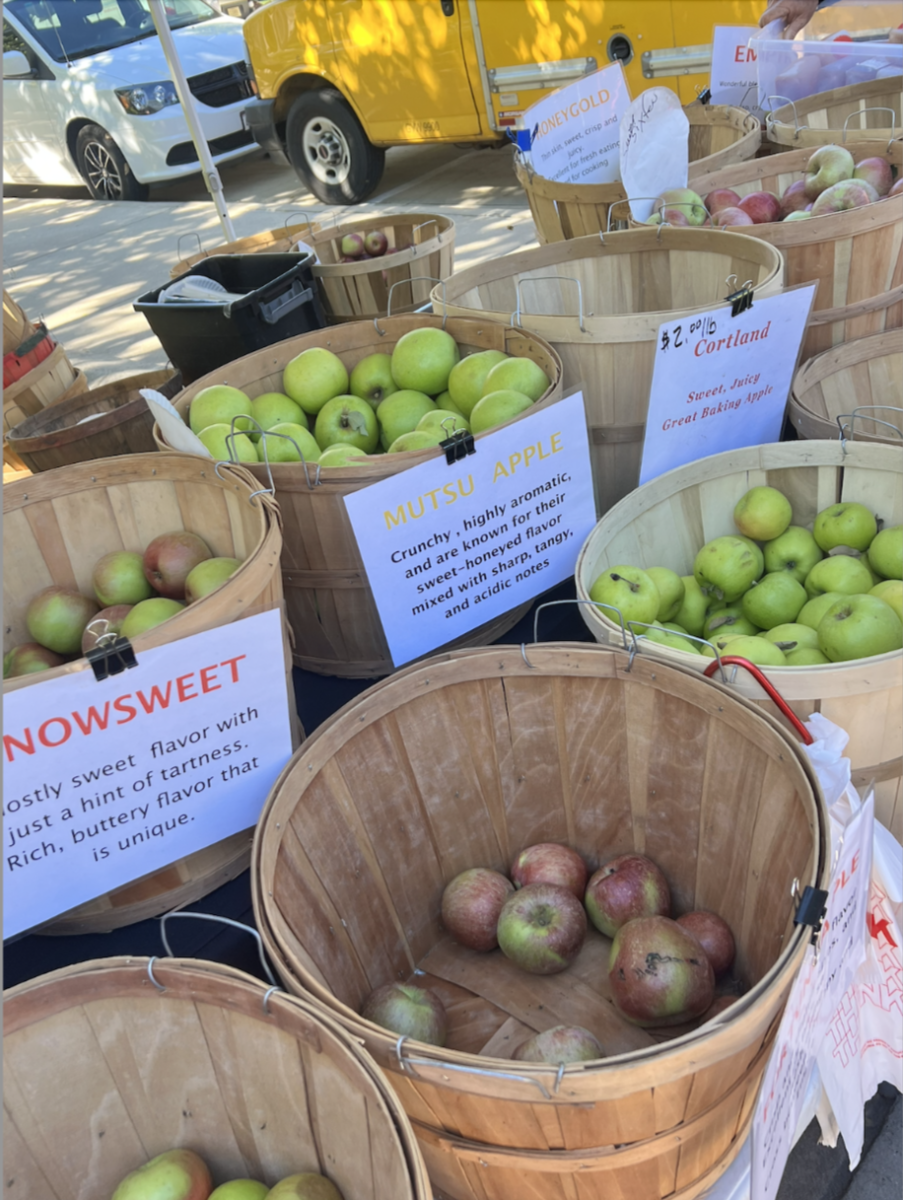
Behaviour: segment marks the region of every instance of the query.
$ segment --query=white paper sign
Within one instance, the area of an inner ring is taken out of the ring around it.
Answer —
[[[280,612],[269,611],[141,653],[136,667],[99,683],[90,668],[7,693],[3,702],[4,937],[10,937],[255,824],[271,786],[292,753]]]
[[[635,220],[644,221],[652,214],[655,199],[666,189],[687,187],[689,154],[689,122],[677,94],[667,87],[654,87],[646,91],[631,104],[621,123],[620,136],[621,175],[630,203],[630,209]]]
[[[760,1090],[752,1131],[751,1200],[774,1200],[792,1143],[814,1062],[839,1001],[846,992],[864,956],[867,905],[870,879],[874,800],[871,792],[861,809],[847,826],[829,879],[827,907],[817,958],[811,945],[792,988]]]
[[[531,133],[530,153],[533,169],[537,174],[554,181],[581,184],[597,184],[615,182],[620,178],[619,159],[619,121],[631,102],[622,64],[616,63],[576,81],[544,98],[524,112],[523,124]]]
[[[758,27],[736,26],[716,26],[714,32],[710,81],[711,103],[718,105],[733,105],[750,111],[761,118],[762,114],[758,106],[758,75],[756,42],[759,31]]]
[[[734,318],[725,307],[670,321],[660,325],[641,467],[640,485],[677,467],[720,452],[777,441],[816,285],[808,285],[753,302],[752,308]]]
[[[443,455],[346,496],[345,502],[395,665],[403,664],[440,647],[558,584],[574,572],[578,552],[596,521],[583,395],[578,393],[478,440],[475,453],[449,467]]]

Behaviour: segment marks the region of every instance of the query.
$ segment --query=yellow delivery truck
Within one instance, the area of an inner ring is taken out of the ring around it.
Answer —
[[[245,21],[245,39],[260,98],[246,113],[255,138],[277,159],[290,162],[310,190],[325,204],[355,204],[369,196],[382,176],[386,147],[420,143],[502,144],[523,113],[545,92],[619,60],[624,67],[632,95],[657,84],[672,86],[687,104],[706,86],[714,24],[757,24],[766,0],[271,0]]]

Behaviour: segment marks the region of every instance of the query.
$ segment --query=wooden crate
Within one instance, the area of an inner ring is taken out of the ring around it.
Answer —
[[[202,249],[198,238],[199,252],[180,259],[170,270],[170,276],[173,280],[190,271],[193,266],[207,258],[227,254],[276,253],[288,253],[299,240],[309,243],[312,236],[322,228],[319,223],[306,220],[302,223],[286,224],[282,227],[239,239],[232,242],[219,244],[210,250]]]
[[[136,653],[264,611],[284,608],[279,562],[282,540],[278,511],[269,496],[250,497],[258,485],[240,468],[224,467],[220,479],[210,462],[196,457],[154,453],[88,461],[27,477],[3,486],[3,547],[6,560],[17,568],[3,573],[4,650],[31,640],[25,622],[26,606],[37,592],[50,585],[74,587],[90,597],[93,566],[104,553],[122,549],[141,552],[156,535],[184,527],[201,535],[216,556],[237,556],[244,564],[216,591],[192,604],[166,622],[132,640]],[[56,933],[100,932],[141,920],[194,901],[242,872],[248,866],[251,830],[235,835],[57,917],[41,930]],[[83,657],[58,668],[3,681],[3,695],[88,667]],[[293,725],[293,744],[297,746],[300,732],[295,726],[288,635],[284,639],[286,682]]]
[[[435,1187],[456,1200],[550,1200],[695,1196],[724,1170],[742,1143],[775,1028],[808,939],[793,923],[792,879],[822,887],[827,872],[824,804],[807,757],[776,721],[727,689],[689,672],[600,647],[554,644],[489,648],[437,656],[371,688],[315,732],[275,784],[258,825],[251,865],[256,925],[287,987],[312,993],[360,1038],[388,1074],[413,1122]],[[456,945],[439,926],[442,889],[461,871],[477,864],[506,872],[521,848],[540,841],[562,841],[581,851],[591,870],[617,854],[637,850],[657,860],[670,881],[676,912],[714,906],[732,926],[738,942],[737,978],[749,989],[726,1012],[695,1028],[647,1031],[625,1023],[613,1009],[607,977],[608,939],[591,929],[580,955],[564,974],[527,976],[496,951],[480,955]],[[405,1042],[357,1015],[370,989],[398,978],[438,989],[450,1016],[446,1047]],[[561,1023],[586,1025],[601,1040],[606,1058],[562,1067],[510,1060],[514,1049],[532,1033]]]
[[[432,458],[440,470],[446,469],[439,449],[369,456],[354,466],[313,470],[310,484],[302,463],[249,466],[262,487],[270,486],[270,474],[282,515],[285,543],[282,557],[283,579],[289,620],[294,636],[294,662],[315,673],[367,679],[389,674],[394,667],[344,502],[346,495]],[[252,398],[269,391],[281,391],[284,366],[292,357],[313,346],[329,348],[351,370],[358,361],[374,352],[390,353],[399,339],[412,328],[443,327],[441,318],[425,315],[408,315],[333,327],[291,339],[240,359],[192,383],[173,403],[186,419],[192,396],[211,383],[227,383],[243,390]],[[449,319],[446,327],[464,353],[493,348],[530,358],[544,368],[551,381],[548,391],[527,413],[561,399],[562,371],[560,358],[544,340],[492,321]],[[481,646],[498,638],[515,624],[527,609],[522,606],[477,628],[455,644]],[[159,446],[168,447],[155,426]]]
[[[840,500],[862,502],[891,526],[903,523],[903,456],[893,447],[855,442],[842,447],[838,441],[809,441],[768,445],[714,455],[662,475],[623,500],[598,523],[581,550],[576,569],[577,597],[588,601],[591,584],[607,567],[617,565],[666,566],[685,576],[691,572],[696,553],[709,539],[737,532],[732,517],[735,504],[750,487],[767,485],[779,488],[792,501],[794,524],[810,526],[817,512]],[[903,799],[901,793],[903,726],[903,650],[846,663],[805,667],[769,667],[764,671],[800,717],[819,711],[851,735],[845,753],[852,762],[854,784],[860,788],[876,782],[876,815],[899,839],[903,833]],[[622,645],[622,631],[600,610],[581,604],[579,612],[599,642]],[[643,641],[642,655],[702,671],[712,660]],[[731,686],[769,709],[773,706],[753,679],[741,670]]]
[[[899,134],[901,126],[901,81],[896,77],[849,85],[811,96],[793,103],[782,104],[766,116],[766,138],[780,146],[813,148],[829,144],[849,144],[849,149],[858,141],[887,142]]]
[[[430,1186],[409,1123],[396,1097],[372,1060],[328,1015],[307,1000],[271,992],[252,976],[210,962],[179,959],[110,958],[78,964],[17,986],[4,994],[4,1175],[6,1200],[106,1200],[124,1176],[158,1154],[177,1147],[191,1148],[207,1162],[216,1185],[234,1178],[254,1178],[271,1185],[300,1170],[324,1173],[341,1189],[344,1200],[431,1200]]]
[[[801,439],[838,439],[843,428],[849,438],[859,441],[890,443],[898,448],[903,447],[903,342],[897,330],[853,341],[823,353],[805,363],[795,377],[789,403],[789,418]]]
[[[779,222],[742,227],[745,235],[766,240],[784,254],[787,286],[815,282],[817,286],[811,319],[802,347],[803,361],[835,345],[900,325],[903,311],[903,195],[896,195],[859,208],[792,223]],[[700,176],[691,171],[690,186],[703,196],[715,188],[730,188],[742,196],[762,189],[779,195],[793,182],[804,177],[812,149],[798,149]],[[855,160],[878,156],[886,158],[899,172],[903,165],[903,142],[859,141],[848,146]]]
[[[782,290],[783,260],[779,250],[750,238],[740,247],[724,241],[721,230],[650,228],[580,238],[511,254],[456,273],[431,293],[435,312],[512,322],[542,337],[562,356],[565,388],[581,387],[586,405],[597,511],[603,513],[637,486],[659,326],[666,321],[719,307],[732,287],[727,279],[752,280],[759,296],[773,295]]]

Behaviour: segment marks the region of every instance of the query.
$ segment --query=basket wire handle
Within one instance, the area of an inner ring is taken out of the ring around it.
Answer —
[[[573,282],[577,288],[579,312],[579,327],[581,332],[588,333],[585,327],[582,288],[579,278],[560,275],[547,275],[545,276],[533,276],[523,279],[516,279],[515,283],[516,295],[516,310],[512,315],[512,324],[522,329],[521,318],[522,309],[521,286],[527,283],[537,283],[541,281],[551,281],[560,282],[564,281]]]
[[[430,218],[430,219],[413,227],[412,236],[416,235],[418,231],[431,225],[436,226],[437,234],[441,233],[437,218]],[[417,250],[422,243],[415,242],[411,248],[416,256]]]
[[[187,237],[194,237],[197,243],[198,249],[203,256],[208,257],[208,253],[204,250],[199,235],[196,231],[191,231],[180,235],[177,241],[177,253],[181,262],[182,260],[181,242]]]
[[[759,668],[748,660],[739,656],[725,655],[720,661],[724,664],[742,667],[748,671],[765,691],[798,734],[804,745],[809,745],[813,744],[814,739],[803,723],[792,710],[787,702],[777,689]],[[705,669],[703,673],[707,678],[711,678],[718,664],[714,662]]]
[[[802,131],[808,129],[807,125],[800,126],[795,103],[791,98],[777,94],[775,95],[770,95],[766,98],[769,104],[776,100],[783,101],[790,104],[793,114],[795,131],[794,136],[795,140]],[[775,123],[773,117],[774,109],[770,109],[766,114],[766,130],[769,132],[773,130]]]
[[[260,489],[256,492],[252,493],[252,497],[260,494],[267,493],[275,495],[275,487],[268,455],[268,438],[282,439],[291,443],[299,454],[308,489],[312,490],[321,484],[321,470],[319,462],[316,463],[316,469],[313,482],[311,480],[309,466],[299,445],[290,435],[278,433],[273,430],[264,430],[257,426],[260,431],[260,444],[263,448],[264,457],[263,461],[267,471],[270,487],[266,489]],[[225,440],[229,443],[229,435]]]
[[[878,406],[860,406],[846,414],[839,414],[834,418],[840,430],[839,435],[842,448],[846,452],[847,434],[849,432],[849,440],[854,441],[854,426],[857,416],[864,420],[870,420],[875,424],[884,426],[892,431],[896,439],[903,439],[903,431],[900,426],[876,417],[862,415],[870,412],[883,411],[896,413],[903,417],[903,408],[887,405]],[[849,426],[845,423],[849,421]]]
[[[654,203],[660,199],[660,196],[626,196],[612,202],[608,209],[606,229],[606,233],[615,232],[612,228],[612,212],[618,205],[630,204],[632,200],[649,200]],[[600,232],[600,240],[604,241]],[[630,215],[632,218],[632,209]]]
[[[545,609],[556,606],[565,605],[582,605],[597,608],[606,608],[617,614],[620,624],[622,637],[623,649],[628,650],[627,633],[623,616],[620,610],[613,606],[590,600],[566,598],[552,601],[547,601],[537,606],[534,615],[534,621],[533,644],[538,644],[538,626],[540,613]],[[529,660],[526,650],[526,643],[521,643],[521,655],[528,668],[535,669],[536,665]]]
[[[530,1084],[538,1088],[545,1100],[551,1100],[552,1096],[541,1080],[529,1076],[491,1069],[472,1067],[419,1057],[406,1056],[401,1053],[407,1035],[402,1035],[396,1043],[395,1052],[399,1068],[403,1075],[407,1069],[417,1078],[416,1066],[433,1067],[439,1070],[481,1077],[493,1080],[508,1080],[520,1083]],[[554,1092],[558,1092],[565,1065],[562,1062],[559,1066]]]
[[[408,285],[416,281],[426,281],[438,283],[442,289],[443,314],[442,319],[442,329],[446,328],[447,317],[446,283],[442,278],[431,276],[413,276],[408,279],[399,280],[390,286],[387,302],[386,320],[391,318],[392,295],[396,287],[403,285]],[[377,332],[381,337],[386,335],[386,331],[379,326],[379,318],[375,316],[373,324]]]
[[[312,235],[314,232],[312,223],[308,215],[302,210],[291,210],[285,218],[284,221],[284,228],[288,228],[289,220],[295,215],[301,216],[307,228],[308,232]]]
[[[854,117],[861,116],[869,112],[874,112],[883,111],[891,114],[891,134],[888,145],[894,140],[896,125],[896,113],[893,108],[886,106],[869,106],[858,110],[848,115],[844,122],[842,133],[842,143],[846,141],[847,128],[850,120]],[[860,131],[869,127],[859,126]]]
[[[165,952],[168,957],[174,957],[166,933],[166,921],[171,918],[190,918],[228,925],[251,935],[257,943],[260,962],[267,979],[271,985],[264,998],[264,1006],[265,1012],[269,996],[276,990],[281,990],[266,960],[261,936],[257,929],[231,918],[208,913],[181,911],[171,911],[160,916],[160,933]],[[151,968],[154,958],[149,965],[150,977],[157,987],[162,987],[152,976]]]

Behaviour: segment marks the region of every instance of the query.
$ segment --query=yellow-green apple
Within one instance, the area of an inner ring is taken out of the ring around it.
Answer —
[[[420,430],[429,429],[437,429],[442,431],[444,439],[459,430],[470,431],[470,425],[465,417],[449,412],[438,409],[428,412],[419,421],[416,429]]]
[[[801,648],[817,648],[818,644],[817,630],[809,626],[796,622],[789,622],[780,624],[762,632],[758,636],[775,644],[787,655],[793,650]]]
[[[189,411],[189,427],[197,434],[210,425],[219,424],[230,424],[233,418],[249,417],[253,415],[252,401],[242,390],[226,385],[213,385],[200,390],[191,401]],[[250,422],[246,420],[237,420],[236,429],[245,430],[250,428]]]
[[[816,647],[798,647],[785,653],[786,666],[803,667],[828,664],[830,660]]]
[[[706,209],[713,218],[720,210],[731,207],[736,207],[741,198],[739,194],[729,188],[717,188],[707,194],[704,201]]]
[[[903,624],[892,608],[879,597],[867,594],[845,596],[829,608],[818,625],[819,649],[834,663],[878,655],[903,648]]]
[[[126,1176],[118,1185],[112,1195],[111,1200],[208,1200],[213,1185],[208,1167],[199,1155],[187,1148],[170,1150],[153,1158]]]
[[[755,225],[775,222],[781,219],[781,203],[777,196],[770,192],[764,191],[757,191],[748,194],[741,198],[738,207],[750,217]]]
[[[809,159],[806,169],[806,194],[810,200],[814,200],[827,190],[837,183],[851,178],[855,167],[855,162],[851,153],[842,146],[826,145],[818,148]]]
[[[787,570],[765,574],[743,595],[741,603],[744,616],[760,629],[769,629],[777,625],[793,622],[808,599],[806,589]]]
[[[740,499],[735,506],[733,514],[734,521],[741,534],[754,540],[764,542],[776,539],[790,526],[792,518],[792,507],[785,495],[777,489],[769,486],[757,486],[748,490]]]
[[[714,539],[703,546],[696,556],[693,573],[701,588],[709,595],[729,603],[740,598],[752,583],[763,572],[760,563],[763,554],[740,537],[727,535]]]
[[[867,205],[873,201],[874,193],[864,181],[848,179],[836,184],[820,194],[814,203],[811,212],[812,217],[840,212]]]
[[[97,601],[104,608],[122,604],[131,605],[153,596],[154,589],[145,577],[143,566],[143,556],[136,552],[122,550],[108,553],[100,558],[95,565],[92,575],[92,583]]]
[[[639,917],[669,916],[671,908],[671,898],[668,883],[661,869],[650,859],[644,855],[628,853],[616,857],[595,871],[587,884],[584,901],[590,920],[596,929],[609,937],[614,937],[617,931],[629,921]]]
[[[310,347],[289,361],[283,370],[283,391],[308,414],[315,416],[327,401],[348,391],[349,375],[340,358],[325,347]]]
[[[406,388],[397,391],[381,402],[376,412],[379,429],[379,440],[385,450],[401,435],[413,431],[426,413],[436,409],[435,403],[425,392]],[[427,332],[442,332],[428,329]]]
[[[403,452],[419,451],[438,447],[446,438],[445,432],[435,429],[416,429],[398,437],[388,448],[387,453],[393,454]]]
[[[764,562],[765,571],[770,573],[785,570],[792,574],[798,582],[803,583],[810,570],[823,556],[823,552],[810,531],[800,526],[790,525],[784,532],[763,546]]]
[[[796,222],[800,221],[804,219],[809,219],[812,215],[811,211],[805,210],[800,210],[789,214],[783,218],[783,223]]]
[[[551,884],[539,883],[521,888],[507,899],[500,913],[497,928],[498,942],[503,954],[520,968],[532,974],[545,975],[556,974],[566,969],[578,954],[584,942],[587,928],[587,920],[585,908],[569,889]]]
[[[645,1027],[658,1027],[681,1023],[699,1016],[709,1008],[714,997],[714,970],[702,946],[691,932],[665,916],[638,917],[626,923],[616,933],[610,950],[608,979],[615,1008],[631,1023]]]
[[[185,581],[185,601],[190,604],[209,594],[224,583],[242,564],[242,560],[232,557],[213,557],[200,563],[192,569]]]
[[[247,434],[234,432],[229,424],[222,423],[209,425],[198,434],[199,439],[215,459],[222,461],[254,462],[258,461],[258,455],[253,442]]]
[[[670,648],[692,653],[700,654],[700,647],[687,637],[687,631],[680,629],[672,629],[665,625],[655,622],[650,625],[641,625],[637,623],[631,623],[630,628],[638,636],[642,635],[648,640]]]
[[[66,659],[34,641],[13,646],[3,657],[3,678],[8,679],[47,670],[63,665]]]
[[[267,430],[280,423],[290,423],[299,424],[307,428],[309,424],[306,413],[298,404],[283,393],[269,392],[254,398],[251,402],[253,417],[262,430]],[[258,442],[261,435],[252,429],[249,435],[253,442]]]
[[[890,580],[903,580],[903,524],[883,529],[877,533],[869,545],[867,555],[869,565],[880,577]]]
[[[533,401],[538,401],[550,387],[550,381],[544,370],[529,357],[509,357],[493,366],[484,379],[481,398],[501,390],[512,390],[526,395]]]
[[[235,1179],[220,1185],[212,1191],[208,1200],[265,1200],[270,1193],[269,1187],[261,1182],[249,1179]]]
[[[754,557],[756,573],[756,579],[765,572],[764,560],[764,554],[758,543],[751,538],[739,533],[736,536],[748,545]]]
[[[324,1176],[314,1173],[305,1172],[290,1176],[278,1182],[267,1194],[266,1200],[343,1200],[342,1194],[334,1184]]]
[[[512,1056],[515,1061],[543,1062],[555,1065],[596,1060],[604,1056],[603,1047],[596,1037],[584,1027],[576,1026],[557,1025],[541,1032],[521,1043],[515,1050]]]
[[[757,665],[764,666],[783,666],[786,662],[783,652],[773,643],[754,635],[743,635],[731,637],[726,647],[718,647],[722,655],[740,656]]]
[[[314,435],[320,449],[343,442],[356,446],[369,455],[375,450],[379,442],[379,426],[375,410],[369,402],[353,395],[348,394],[335,397],[325,403],[316,416]]]
[[[126,616],[134,606],[126,603],[105,608],[89,621],[82,636],[81,651],[83,655],[95,647],[101,638],[108,634],[119,634]]]
[[[318,462],[321,453],[319,444],[311,431],[303,425],[288,422],[275,425],[260,440],[257,447],[257,454],[259,462],[282,463],[304,461],[310,463]]]
[[[393,379],[399,389],[425,393],[431,397],[447,389],[450,372],[461,356],[458,347],[452,336],[442,329],[431,326],[410,330],[401,337],[393,349],[391,366]]]
[[[735,206],[721,209],[715,214],[712,220],[713,225],[717,227],[734,226],[751,226],[755,223],[750,215],[740,208]]]
[[[452,879],[443,891],[441,903],[441,919],[444,927],[456,942],[477,952],[488,952],[498,947],[497,925],[502,906],[514,890],[514,884],[500,872],[487,868],[476,867],[465,870]]]
[[[608,611],[603,607],[603,612],[618,623],[617,613],[611,614],[610,609],[617,609],[625,624],[633,621],[650,624],[655,621],[660,601],[660,595],[652,578],[642,569],[626,565],[618,565],[608,569],[595,579],[590,589],[590,599],[603,606],[609,606]]]
[[[351,233],[343,236],[340,241],[339,248],[342,256],[351,259],[359,259],[365,252],[364,237],[358,233]]]
[[[557,843],[537,843],[523,850],[513,862],[510,873],[515,888],[519,889],[534,884],[545,883],[567,888],[581,901],[584,895],[588,874],[585,862],[578,852],[567,846]]]
[[[213,557],[212,551],[200,536],[186,529],[156,536],[146,547],[143,558],[143,568],[145,577],[159,595],[172,599],[180,599],[184,597],[186,578],[197,564]]]
[[[860,551],[865,551],[877,534],[877,520],[868,508],[858,502],[841,502],[832,505],[819,512],[814,522],[813,533],[815,540],[822,550],[828,552],[840,545]]]
[[[707,639],[728,634],[732,634],[737,636],[757,634],[762,627],[744,614],[742,600],[730,604],[712,608],[707,613],[703,627],[702,636]]]
[[[696,192],[688,188],[671,188],[662,192],[658,198],[662,203],[662,210],[669,209],[674,209],[680,212],[690,226],[702,226],[708,214],[702,199]]]
[[[806,179],[798,179],[787,187],[780,198],[780,213],[781,219],[786,219],[792,212],[803,211],[810,202],[810,198],[806,195]]]
[[[186,606],[182,601],[160,597],[155,597],[133,606],[123,621],[120,631],[121,636],[130,639],[154,628],[182,610]]]
[[[900,619],[903,620],[903,583],[899,580],[885,580],[870,589],[869,594],[878,597],[890,606]]]
[[[364,235],[364,251],[372,258],[384,256],[388,248],[388,240],[386,234],[381,230],[373,230]]]
[[[452,399],[449,391],[445,390],[438,395],[435,400],[437,409],[452,413],[459,416],[464,417],[464,415]]]
[[[470,413],[471,430],[475,435],[504,424],[531,408],[534,402],[528,394],[512,389],[501,389],[484,394]]]
[[[684,599],[681,607],[675,617],[675,621],[686,629],[689,634],[696,636],[701,636],[709,598],[702,590],[699,584],[693,575],[681,576],[684,587]]]
[[[375,410],[381,401],[398,390],[392,376],[390,354],[378,352],[365,356],[352,368],[349,384],[350,393],[368,402]]]
[[[861,594],[869,591],[874,584],[869,569],[862,560],[842,554],[827,557],[814,566],[805,580],[805,590],[811,599],[827,592],[835,592],[845,595]]]
[[[823,616],[833,604],[843,598],[841,592],[829,592],[810,599],[797,616],[795,623],[805,625],[816,630]]]
[[[656,619],[662,622],[675,619],[684,601],[685,587],[681,577],[675,572],[668,568],[662,567],[650,567],[645,570],[655,584],[660,596],[660,604]]]
[[[729,652],[727,648],[729,643],[736,641],[740,637],[745,635],[731,633],[723,635],[717,635],[710,638],[706,644],[701,647],[701,652],[704,657],[715,658],[717,649],[718,654],[723,655]]]
[[[730,928],[720,916],[707,910],[695,910],[677,918],[677,923],[696,937],[708,957],[716,976],[726,972],[733,962],[736,950],[734,937]]]
[[[357,447],[346,444],[339,444],[326,447],[319,456],[319,466],[324,467],[340,467],[353,466],[357,461],[367,459],[366,453]]]
[[[25,620],[29,634],[35,642],[59,655],[75,654],[80,652],[82,635],[88,623],[99,612],[99,606],[94,599],[86,597],[75,590],[58,586],[49,586],[33,597],[26,609]]]
[[[448,378],[448,389],[451,399],[465,417],[469,416],[477,402],[481,398],[486,378],[493,367],[507,360],[508,355],[498,350],[487,350],[464,356],[452,369]]]
[[[447,1015],[443,1003],[435,991],[400,983],[392,983],[378,987],[369,994],[361,1009],[361,1017],[395,1033],[423,1042],[440,1046],[444,1045],[447,1032]]]
[[[893,170],[890,164],[886,159],[879,157],[870,157],[859,161],[854,168],[852,177],[869,183],[880,197],[887,195],[894,183]]]

